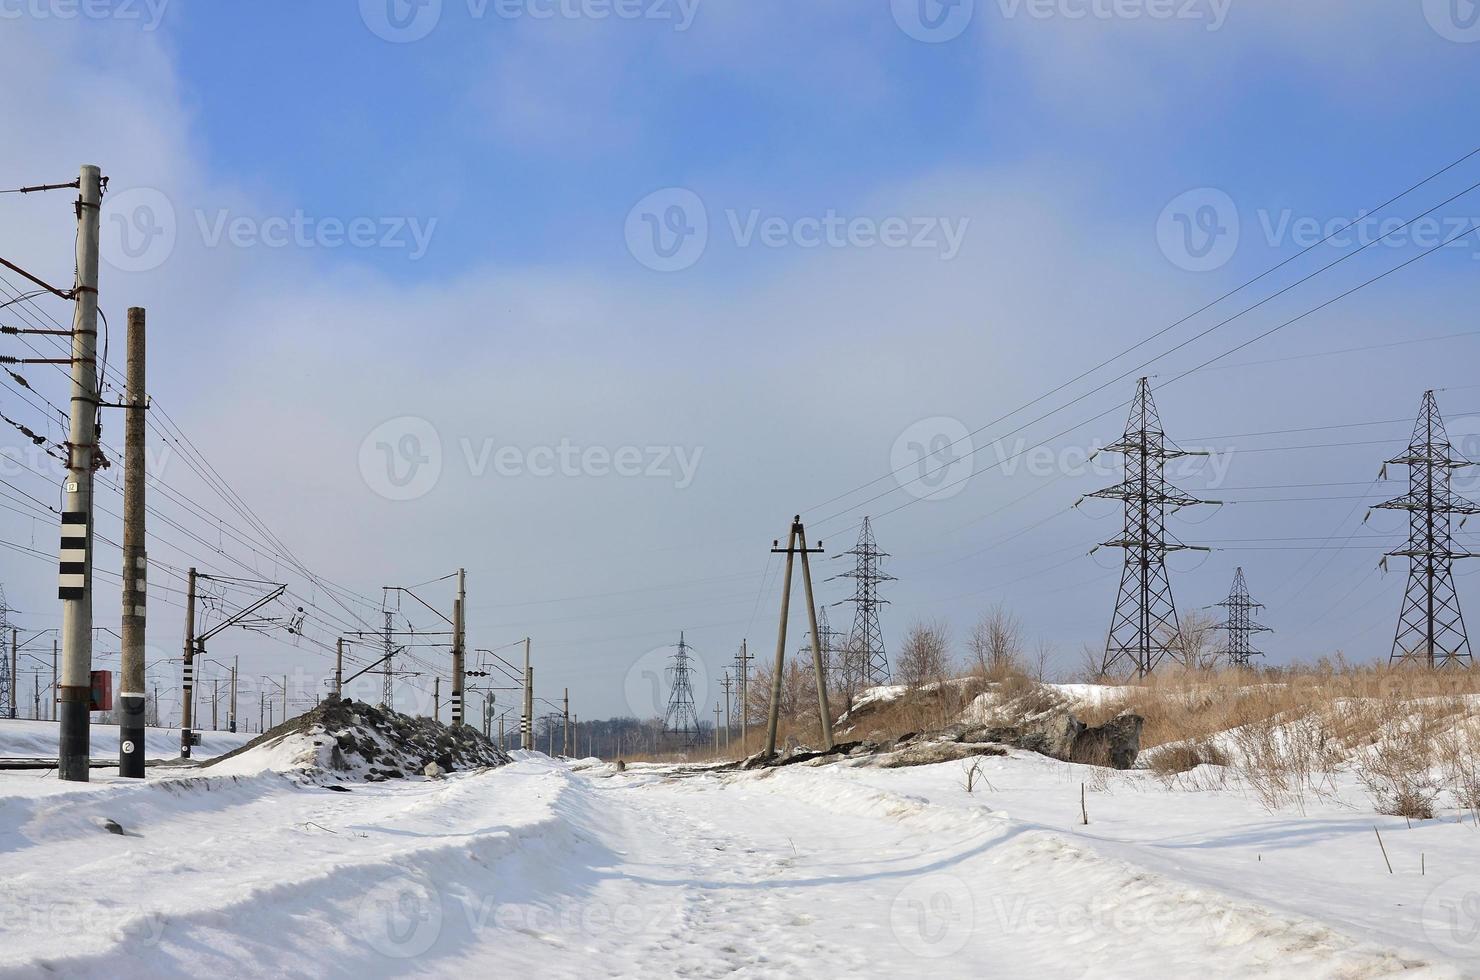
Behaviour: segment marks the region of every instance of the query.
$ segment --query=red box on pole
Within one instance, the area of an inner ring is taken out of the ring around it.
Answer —
[[[90,678],[90,711],[109,711],[113,709],[112,696],[112,672],[104,670],[91,671]]]

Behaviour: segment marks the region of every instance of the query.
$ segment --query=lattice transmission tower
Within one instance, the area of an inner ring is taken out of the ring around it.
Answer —
[[[1377,506],[1382,509],[1405,510],[1409,512],[1409,539],[1406,547],[1387,554],[1410,558],[1410,571],[1391,654],[1391,663],[1414,663],[1434,667],[1469,667],[1474,663],[1454,583],[1452,561],[1475,556],[1470,552],[1453,550],[1451,515],[1480,513],[1480,506],[1450,491],[1452,470],[1474,464],[1453,452],[1433,391],[1427,391],[1407,450],[1386,463],[1409,466],[1409,492]]]
[[[1105,652],[1103,671],[1109,675],[1128,667],[1138,677],[1148,676],[1167,656],[1179,657],[1180,628],[1165,562],[1167,553],[1183,550],[1209,550],[1179,543],[1166,529],[1167,515],[1183,507],[1212,502],[1191,497],[1167,482],[1164,471],[1167,460],[1202,454],[1181,450],[1167,439],[1151,394],[1148,378],[1140,378],[1124,436],[1105,450],[1125,455],[1125,479],[1120,483],[1087,496],[1124,501],[1123,536],[1100,545],[1124,549],[1123,574]]]
[[[829,618],[825,606],[818,606],[817,613],[819,646],[822,654],[825,671],[829,677],[841,675],[843,667],[843,655],[845,648],[845,638],[843,633],[831,629]],[[797,651],[797,656],[809,662],[812,655],[811,638],[810,633],[804,635],[804,641]]]
[[[387,608],[384,612],[384,627],[383,638],[384,644],[383,685],[381,706],[388,710],[393,710],[393,692],[394,688],[393,663],[393,658],[395,650],[393,644],[393,612]]]
[[[0,717],[16,719],[16,687],[17,679],[13,676],[10,651],[5,649],[5,644],[0,642]],[[5,596],[3,585],[0,585],[0,638],[8,642],[11,636],[12,628],[8,618],[9,611]]]
[[[878,610],[889,602],[879,596],[879,584],[897,579],[883,571],[883,561],[890,555],[879,550],[872,531],[870,518],[865,516],[855,548],[841,554],[854,557],[855,568],[836,577],[855,580],[855,595],[847,601],[855,606],[854,622],[841,652],[841,676],[843,690],[850,696],[866,687],[887,684],[890,680],[890,666],[885,648]]]
[[[1226,657],[1229,665],[1236,668],[1248,667],[1252,657],[1265,655],[1260,651],[1252,649],[1250,634],[1261,632],[1271,632],[1270,628],[1256,622],[1253,617],[1255,612],[1265,606],[1252,600],[1248,590],[1243,570],[1240,566],[1236,571],[1228,598],[1217,605],[1227,610],[1227,619],[1217,627],[1227,631]]]
[[[693,694],[691,656],[682,631],[680,640],[669,668],[672,680],[662,734],[675,738],[687,745],[697,744],[701,739],[701,732]]]

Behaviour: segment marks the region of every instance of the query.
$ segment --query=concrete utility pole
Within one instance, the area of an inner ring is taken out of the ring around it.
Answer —
[[[569,707],[569,689],[564,688],[563,707],[564,729],[562,748],[563,752],[566,756],[570,756],[572,750],[571,741],[571,719]]]
[[[725,730],[725,744],[728,748],[731,739],[732,729],[731,710],[730,712],[732,687],[732,679],[727,671],[723,679]]]
[[[440,675],[434,678],[434,689],[433,693],[434,697],[434,720],[440,722]]]
[[[521,722],[521,749],[530,750],[534,748],[533,735],[533,675],[530,650],[531,644],[530,637],[525,639],[524,691],[523,710]]]
[[[775,756],[780,703],[785,662],[785,648],[789,611],[789,602],[795,554],[801,553],[803,575],[811,630],[814,665],[818,693],[819,709],[823,747],[829,750],[833,747],[830,712],[827,700],[825,669],[822,660],[808,558],[809,553],[820,553],[822,548],[807,549],[803,524],[798,514],[794,519],[790,529],[787,548],[779,548],[779,541],[773,542],[773,553],[785,553],[786,561],[781,610],[778,632],[778,644],[774,666],[768,719],[766,756]]]
[[[831,750],[834,746],[832,734],[832,723],[827,686],[826,666],[821,647],[821,635],[819,631],[809,560],[809,550],[806,546],[803,528],[798,514],[797,521],[798,543],[800,547],[803,580],[812,642],[813,661],[817,691],[819,716],[822,740],[824,750]],[[822,549],[820,543],[816,551],[820,553]]]
[[[193,699],[194,686],[195,616],[197,569],[191,566],[188,571],[187,599],[185,617],[182,675],[182,709],[180,758],[190,758],[194,737],[192,729],[194,722]]]
[[[239,656],[234,658],[230,681],[230,696],[231,700],[229,708],[229,730],[234,733],[238,731],[237,718],[237,705],[238,691],[237,680],[238,676]]]
[[[334,694],[337,699],[342,698],[343,668],[343,653],[344,641],[342,637],[336,639],[336,662],[334,680]]]
[[[717,702],[714,710],[716,719],[714,728],[715,736],[715,752],[717,756],[720,751],[721,746],[720,739],[720,720],[722,708],[719,702]]]
[[[98,307],[99,227],[103,180],[99,167],[85,164],[80,171],[77,209],[75,304],[71,359],[71,389],[68,442],[68,471],[64,482],[59,593],[62,604],[62,683],[60,689],[59,778],[69,781],[89,781],[92,624],[91,557],[94,471],[99,457],[97,415],[99,398],[96,354]]]
[[[219,685],[219,677],[213,677],[213,691],[211,716],[212,730],[215,731],[219,730],[218,725]]]
[[[748,691],[749,673],[748,664],[753,659],[748,653],[747,640],[743,638],[740,651],[737,657],[738,665],[738,682],[739,692],[738,703],[742,739],[741,754],[748,754],[748,726],[749,710]]]
[[[457,573],[458,593],[454,603],[453,628],[453,667],[451,705],[451,724],[455,727],[464,724],[465,615],[466,583],[465,569],[460,568]]]
[[[17,692],[19,684],[18,663],[18,629],[12,628],[10,663],[10,673],[11,683],[9,691],[8,717],[15,719],[19,717],[17,710]]]
[[[51,720],[55,722],[58,718],[58,666],[59,662],[58,651],[58,641],[54,637],[53,642],[51,698]]]
[[[145,413],[147,406],[145,363],[146,310],[132,306],[128,311],[125,413],[123,558],[120,689],[118,694],[120,722],[120,777],[143,779],[145,775],[145,651],[147,576],[145,488]]]

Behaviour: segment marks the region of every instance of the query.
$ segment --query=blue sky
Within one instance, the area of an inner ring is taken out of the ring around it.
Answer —
[[[1480,68],[1465,0],[1424,2],[983,2],[948,8],[913,0],[699,3],[684,31],[668,19],[594,19],[597,0],[544,20],[540,0],[481,8],[444,0],[427,36],[399,43],[376,33],[383,2],[168,3],[155,31],[127,15],[61,20],[41,2],[0,25],[0,112],[14,140],[0,161],[4,186],[68,177],[87,158],[112,176],[103,297],[115,325],[132,303],[150,307],[154,393],[275,532],[318,572],[362,594],[468,567],[475,646],[534,635],[551,687],[584,687],[588,717],[633,711],[623,687],[638,662],[684,628],[716,677],[743,635],[765,648],[779,597],[767,546],[799,509],[838,551],[869,512],[899,576],[884,623],[892,647],[915,617],[946,617],[960,639],[987,604],[1008,602],[1067,673],[1108,624],[1119,556],[1085,553],[1119,524],[1112,505],[1073,501],[1116,477],[1061,463],[1117,436],[1135,375],[1016,435],[1025,415],[974,436],[979,470],[956,495],[920,501],[895,479],[831,505],[832,497],[890,473],[901,439],[937,419],[974,431],[1302,250],[1310,228],[1351,219],[1477,147],[1471,104]],[[1476,336],[1338,354],[1334,351],[1473,331],[1477,262],[1474,236],[1226,358],[1238,366],[1174,381],[1179,373],[1419,254],[1424,244],[1376,245],[1155,364],[1158,398],[1174,438],[1234,450],[1220,487],[1193,473],[1183,483],[1231,504],[1175,528],[1226,550],[1174,559],[1174,588],[1187,609],[1219,600],[1240,563],[1279,632],[1266,641],[1274,661],[1387,654],[1403,573],[1374,573],[1382,548],[1311,550],[1351,533],[1403,536],[1391,514],[1360,525],[1368,482],[1408,437],[1407,421],[1347,430],[1320,427],[1410,418],[1431,386],[1463,439],[1480,439],[1480,389],[1470,389]],[[561,446],[682,450],[694,473],[645,477],[499,475],[487,463],[504,446],[524,460]],[[65,278],[71,238],[65,201],[0,197],[0,255]],[[414,499],[390,499],[374,472],[378,443],[398,447],[411,419],[427,424],[440,449],[441,477]],[[1150,346],[1157,353],[1352,251],[1361,243],[1322,247]],[[37,629],[54,619],[46,563],[11,552],[0,556],[7,592]],[[322,649],[241,637],[239,649],[265,672],[326,669]],[[647,235],[670,218],[709,225],[701,247],[662,272]],[[1475,157],[1392,208],[1407,219],[1480,180]],[[990,471],[996,435],[1012,453],[1048,439],[1048,470]],[[173,231],[131,259],[122,238],[144,205]],[[1480,215],[1480,191],[1434,212],[1441,235]],[[50,540],[39,517],[7,511],[7,541]],[[1043,404],[1051,409],[1135,366],[1127,360]],[[179,611],[151,618],[151,643],[173,650]],[[162,475],[184,494],[212,499],[177,462]],[[945,16],[951,36],[920,40],[919,10]],[[178,567],[197,557],[178,536],[155,553]],[[20,471],[6,478],[45,497],[46,477]],[[881,245],[890,221],[922,247]],[[817,241],[829,219],[864,232]],[[357,220],[372,229],[364,247],[341,241]],[[296,219],[309,237],[264,244]],[[341,624],[309,616],[321,643]]]

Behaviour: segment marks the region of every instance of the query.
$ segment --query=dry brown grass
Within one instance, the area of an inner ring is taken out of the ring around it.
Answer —
[[[1303,812],[1310,801],[1335,795],[1334,774],[1345,770],[1357,776],[1377,811],[1423,819],[1450,801],[1480,817],[1480,672],[1446,672],[1349,665],[1339,658],[1307,667],[1257,671],[1163,670],[1143,684],[1125,685],[1093,705],[1069,703],[1060,691],[1040,684],[1017,662],[1005,663],[951,681],[925,685],[894,700],[871,703],[856,710],[840,728],[840,739],[888,738],[955,725],[980,694],[994,693],[984,723],[1011,725],[1045,712],[1067,707],[1088,725],[1100,724],[1126,711],[1145,718],[1142,741],[1147,767],[1169,786],[1215,790],[1235,781],[1271,810],[1290,806]],[[716,756],[709,745],[685,752],[627,756],[629,761],[698,762],[739,759],[764,747],[764,724],[753,727],[747,747],[736,742]],[[798,707],[798,716],[780,721],[778,747],[793,736],[806,747],[818,745],[817,721]]]
[[[1154,749],[1147,764],[1167,779],[1205,762],[1229,766],[1269,809],[1290,806],[1303,810],[1309,798],[1333,794],[1332,773],[1348,768],[1359,777],[1379,812],[1418,817],[1431,816],[1444,791],[1451,791],[1459,804],[1480,813],[1480,769],[1474,761],[1474,695],[1480,695],[1480,673],[1351,666],[1339,659],[1304,668],[1261,671],[1168,671],[1078,714],[1091,725],[1126,710],[1144,716],[1143,749]],[[1224,763],[1207,756],[1207,748],[1215,738],[1222,740]]]

